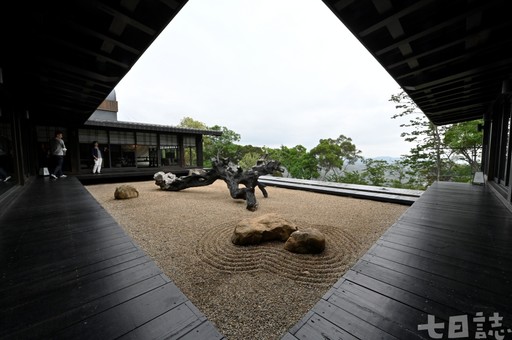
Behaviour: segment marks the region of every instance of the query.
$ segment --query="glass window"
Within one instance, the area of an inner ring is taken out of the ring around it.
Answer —
[[[109,147],[111,163],[112,167],[136,167],[135,156],[135,152],[136,148],[135,141],[135,136],[134,132],[130,131],[109,131],[110,139],[110,147]]]
[[[179,148],[177,135],[170,135],[160,134],[160,153],[162,165],[165,166],[179,165],[180,161]]]
[[[136,167],[158,167],[157,141],[157,133],[140,132],[136,132],[136,137],[137,143],[135,152],[136,154]]]
[[[109,149],[110,153],[112,167],[117,167],[115,168],[124,167],[135,167],[135,145],[133,144],[127,145],[111,144]]]
[[[95,141],[96,141],[100,144],[108,145],[108,135],[106,130],[84,129],[79,129],[79,142],[82,143],[91,143],[91,144]]]
[[[37,137],[37,141],[40,142],[48,143],[51,139],[55,137],[55,132],[58,131],[62,131],[63,133],[63,139],[66,140],[67,136],[67,129],[63,127],[55,127],[41,126],[37,126],[36,129]]]
[[[196,138],[193,136],[185,136],[183,140],[185,153],[185,159],[184,157],[185,165],[186,167],[197,166],[197,157],[196,142]]]
[[[129,131],[110,131],[110,143],[113,144],[135,144],[135,137],[133,132]]]

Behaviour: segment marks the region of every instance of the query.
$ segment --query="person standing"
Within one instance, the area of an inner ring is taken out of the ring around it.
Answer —
[[[0,166],[0,182],[5,182],[9,181],[10,178],[11,180],[11,176],[9,176],[5,170]]]
[[[93,142],[92,154],[94,161],[94,163],[92,171],[93,175],[95,173],[99,174],[101,173],[102,159],[102,153],[100,149],[99,150],[99,145],[97,141]]]
[[[7,182],[12,177],[7,173],[7,169],[9,169],[10,161],[9,149],[9,145],[8,140],[2,137],[0,139],[0,182]]]
[[[55,179],[59,178],[63,178],[67,177],[62,171],[63,161],[67,150],[64,143],[63,138],[63,131],[56,131],[54,138],[50,140],[50,156],[51,154],[53,168],[51,174],[51,178]]]

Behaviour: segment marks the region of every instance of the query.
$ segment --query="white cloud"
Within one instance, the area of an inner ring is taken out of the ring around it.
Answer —
[[[263,0],[257,1],[235,0],[190,0],[115,89],[120,106],[118,119],[160,124],[176,125],[184,117],[189,116],[210,126],[221,125],[240,133],[244,144],[273,147],[302,145],[311,150],[321,138],[335,138],[342,134],[351,138],[366,157],[385,156],[398,156],[407,152],[410,147],[400,137],[399,123],[389,117],[396,111],[388,99],[399,90],[399,86],[323,3],[304,0]]]

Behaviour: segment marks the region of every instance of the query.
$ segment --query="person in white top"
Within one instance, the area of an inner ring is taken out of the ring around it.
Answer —
[[[96,173],[100,174],[101,172],[102,160],[102,153],[100,149],[99,150],[99,145],[97,141],[94,141],[93,144],[92,154],[94,161],[94,165],[92,171],[93,174]]]

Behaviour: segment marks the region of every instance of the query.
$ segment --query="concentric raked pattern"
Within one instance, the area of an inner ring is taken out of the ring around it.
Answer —
[[[265,271],[291,279],[297,282],[308,284],[331,284],[345,272],[349,264],[356,260],[360,249],[357,241],[347,233],[340,229],[330,226],[311,226],[321,231],[326,237],[326,248],[322,254],[295,254],[284,249],[284,242],[270,242],[248,246],[236,246],[231,241],[231,236],[234,230],[233,224],[216,226],[208,230],[199,240],[197,254],[204,262],[218,270],[232,273],[258,271]],[[303,226],[299,230],[307,227]]]

